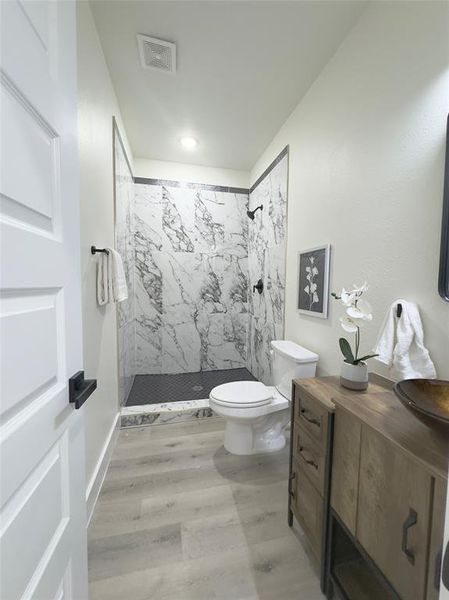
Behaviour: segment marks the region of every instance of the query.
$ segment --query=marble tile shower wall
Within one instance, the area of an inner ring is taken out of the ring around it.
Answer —
[[[256,213],[255,218],[249,225],[248,248],[249,280],[252,287],[261,277],[264,285],[263,294],[249,294],[249,309],[247,367],[257,379],[268,385],[272,384],[270,360],[270,342],[274,339],[284,339],[284,308],[287,196],[288,174],[288,153],[284,151],[284,155],[268,174],[250,194],[249,202],[250,210],[254,210],[258,205],[263,205],[263,210]]]
[[[134,208],[135,261],[136,374],[178,373],[242,367],[246,365],[248,330],[248,220],[246,213],[249,195],[198,188],[136,183]]]
[[[128,299],[118,304],[118,325],[119,385],[120,403],[125,403],[133,383],[135,371],[135,341],[134,288],[135,257],[134,246],[134,220],[133,216],[134,208],[134,181],[119,137],[115,129],[115,181],[116,225],[116,248],[122,257],[128,288]]]

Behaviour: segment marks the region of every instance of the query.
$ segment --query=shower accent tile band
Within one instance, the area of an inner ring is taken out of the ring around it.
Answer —
[[[259,177],[254,184],[250,187],[249,192],[252,193],[258,186],[270,173],[284,157],[288,155],[289,150],[289,146],[287,145],[272,162]]]
[[[153,178],[134,177],[134,183],[139,184],[159,186],[184,188],[189,189],[208,191],[238,194],[248,194],[250,189],[246,188],[233,187],[209,184],[205,184],[190,182],[186,182]]]

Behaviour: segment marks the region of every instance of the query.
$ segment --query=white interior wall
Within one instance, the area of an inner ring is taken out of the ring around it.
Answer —
[[[86,469],[88,504],[91,510],[98,489],[110,446],[109,441],[113,438],[119,407],[117,365],[117,318],[115,305],[98,306],[96,299],[96,263],[98,259],[90,254],[90,245],[114,247],[114,199],[113,176],[112,117],[116,116],[129,157],[131,157],[117,102],[88,2],[77,2],[78,40],[79,135],[81,189],[80,193],[81,215],[81,249],[84,361],[86,377],[98,379],[98,387],[85,405],[86,439]]]
[[[134,173],[135,177],[151,178],[158,179],[216,185],[234,187],[249,188],[249,172],[234,170],[209,167],[184,163],[170,162],[141,158],[134,158]]]
[[[449,305],[438,296],[437,283],[442,205],[446,115],[449,104],[449,71],[448,4],[433,2],[384,2],[371,4],[256,164],[250,176],[253,182],[283,147],[289,144],[290,158],[286,293],[286,336],[320,354],[320,374],[338,374],[341,360],[337,340],[343,333],[339,324],[342,308],[334,301],[330,301],[330,315],[328,321],[301,315],[296,311],[298,251],[327,243],[332,243],[331,291],[366,279],[370,285],[368,298],[374,306],[374,322],[363,332],[362,349],[369,350],[373,345],[385,312],[391,302],[400,297],[417,302],[421,310],[426,342],[441,378],[449,378]],[[379,362],[370,361],[371,370],[386,374]]]

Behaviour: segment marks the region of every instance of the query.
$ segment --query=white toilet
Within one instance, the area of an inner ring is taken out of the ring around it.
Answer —
[[[272,369],[274,386],[267,386],[257,381],[238,381],[224,384],[213,388],[210,394],[210,408],[216,413],[226,419],[225,439],[224,446],[230,453],[238,455],[248,455],[278,451],[284,447],[286,442],[284,430],[290,418],[290,403],[292,379],[314,377],[319,356],[312,352],[290,341],[271,341],[271,351]]]

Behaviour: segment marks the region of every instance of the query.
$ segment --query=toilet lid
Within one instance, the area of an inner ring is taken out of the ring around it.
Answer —
[[[220,385],[216,387],[211,391],[210,396],[212,399],[222,404],[230,404],[243,408],[247,407],[262,406],[271,402],[271,392],[267,386],[260,382],[254,381],[238,381]]]

